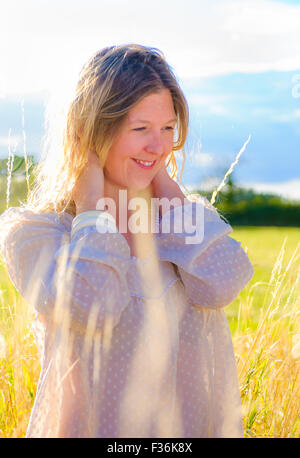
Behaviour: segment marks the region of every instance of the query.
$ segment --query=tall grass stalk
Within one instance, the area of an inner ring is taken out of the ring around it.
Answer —
[[[26,182],[27,184],[27,197],[29,196],[30,190],[29,177],[28,168],[29,170],[28,163],[26,145],[26,136],[25,125],[24,106],[24,101],[23,97],[21,101],[22,121],[22,125],[23,145],[23,151],[25,163]]]
[[[226,183],[226,179],[233,171],[235,166],[238,162],[240,157],[244,151],[251,138],[251,136],[250,134],[248,138],[237,155],[234,161],[230,166],[228,170],[225,174],[220,184],[213,193],[211,198],[210,203],[213,205],[215,201],[217,195],[225,185]]]
[[[8,140],[8,152],[7,171],[7,180],[6,199],[6,208],[9,208],[10,196],[11,182],[13,166],[14,158],[13,152],[12,154],[11,149],[11,128],[9,129]]]

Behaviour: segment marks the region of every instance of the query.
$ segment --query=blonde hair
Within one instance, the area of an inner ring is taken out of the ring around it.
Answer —
[[[184,148],[188,127],[188,108],[186,100],[173,72],[166,61],[162,52],[155,48],[151,48],[135,44],[124,45],[107,47],[95,53],[82,68],[73,99],[69,105],[62,136],[61,147],[58,158],[54,166],[49,167],[49,157],[38,164],[33,188],[30,192],[25,207],[37,212],[54,211],[58,213],[66,211],[72,215],[76,216],[76,207],[72,197],[72,190],[75,182],[85,166],[88,158],[88,149],[96,150],[101,166],[103,168],[115,135],[128,111],[144,97],[165,88],[169,89],[171,94],[177,119],[177,137],[174,141],[173,147],[167,160],[167,166],[171,166],[171,178],[177,178],[177,166],[174,151],[180,151],[183,156],[183,166],[185,157]]]

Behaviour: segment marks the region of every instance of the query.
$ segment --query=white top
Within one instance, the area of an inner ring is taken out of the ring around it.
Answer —
[[[66,212],[59,218],[55,212],[37,213],[19,207],[9,208],[0,217],[0,251],[3,256],[11,279],[18,291],[37,310],[34,329],[41,360],[41,372],[26,437],[153,437],[185,438],[200,437],[243,437],[239,388],[230,331],[223,307],[231,303],[253,276],[253,267],[239,242],[229,236],[233,229],[218,214],[205,198],[198,196],[197,201],[185,204],[184,209],[194,213],[200,209],[204,212],[204,235],[202,243],[192,244],[185,243],[186,233],[171,232],[154,234],[155,247],[144,260],[130,256],[130,248],[124,236],[119,231],[100,233],[103,226],[114,228],[114,222],[103,214],[95,225],[96,214],[83,213],[74,219]],[[164,214],[160,227],[167,218],[176,223],[180,206]]]

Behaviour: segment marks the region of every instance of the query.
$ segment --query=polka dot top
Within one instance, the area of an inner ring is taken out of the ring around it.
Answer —
[[[228,235],[233,231],[204,197],[198,196],[181,206],[171,207],[156,224],[156,229],[144,257],[131,256],[129,246],[124,236],[116,228],[114,219],[106,212],[85,212],[73,218],[70,214],[38,213],[19,207],[8,208],[0,217],[0,249],[11,280],[24,299],[33,306],[36,313],[33,327],[41,363],[40,375],[26,437],[46,437],[149,438],[243,437],[239,389],[231,336],[224,308],[236,298],[253,276],[253,267],[240,243]]]

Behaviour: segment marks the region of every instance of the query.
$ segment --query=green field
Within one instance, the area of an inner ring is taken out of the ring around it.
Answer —
[[[248,286],[240,293],[239,298],[232,302],[226,309],[232,332],[236,326],[238,306],[249,294],[249,286],[252,286],[254,291],[253,297],[252,318],[249,323],[250,328],[255,328],[262,305],[265,304],[267,291],[270,288],[269,283],[275,263],[282,248],[282,264],[281,269],[284,271],[290,260],[300,240],[300,228],[282,227],[274,227],[242,226],[238,227],[233,227],[233,232],[230,236],[241,242],[242,246],[247,253],[254,267],[254,274],[252,279]],[[293,281],[299,269],[299,262],[293,263],[289,277],[290,281]],[[286,291],[285,296],[289,292]]]

